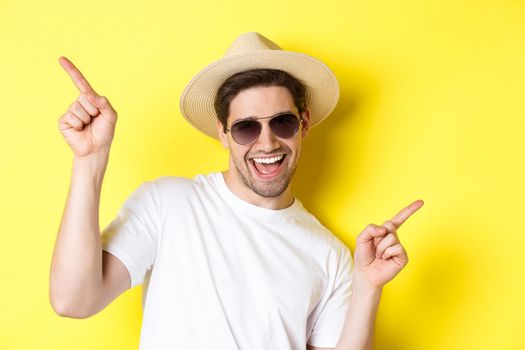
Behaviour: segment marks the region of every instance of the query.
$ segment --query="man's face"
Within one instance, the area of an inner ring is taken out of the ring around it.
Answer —
[[[282,139],[273,134],[269,126],[270,118],[259,120],[262,125],[262,130],[257,140],[247,145],[239,145],[233,139],[230,132],[224,133],[222,126],[218,121],[219,135],[224,146],[230,150],[230,172],[247,187],[260,196],[265,197],[276,197],[282,194],[287,188],[293,176],[298,163],[303,139],[306,135],[309,125],[309,115],[308,111],[303,114],[303,121],[297,134],[289,139]],[[291,112],[299,117],[298,110],[294,104],[292,96],[287,88],[279,86],[258,86],[241,91],[230,103],[230,113],[227,123],[228,130],[236,121],[250,117],[256,118],[269,117],[284,112]]]

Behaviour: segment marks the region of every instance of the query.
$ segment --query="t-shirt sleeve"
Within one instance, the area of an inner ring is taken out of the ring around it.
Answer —
[[[131,282],[130,288],[142,283],[148,270],[153,266],[157,251],[159,238],[160,216],[158,191],[156,182],[148,181],[141,184],[125,201],[114,220],[103,229],[101,235],[102,249],[117,257],[125,266],[130,274]]]
[[[347,246],[343,244],[337,263],[335,278],[333,283],[333,287],[327,290],[328,295],[321,299],[321,310],[308,340],[307,344],[318,347],[335,348],[339,340],[346,319],[348,308],[350,303],[353,262],[351,252]]]

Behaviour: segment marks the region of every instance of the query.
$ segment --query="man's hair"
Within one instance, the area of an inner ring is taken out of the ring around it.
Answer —
[[[214,101],[214,107],[217,117],[223,126],[224,133],[226,132],[227,120],[230,110],[230,104],[234,97],[243,90],[258,86],[281,86],[287,88],[292,96],[294,103],[300,114],[306,110],[307,89],[304,83],[292,75],[284,71],[275,69],[253,69],[248,71],[239,72],[227,78],[219,88]]]

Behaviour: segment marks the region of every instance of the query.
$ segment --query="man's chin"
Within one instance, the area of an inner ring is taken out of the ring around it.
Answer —
[[[261,186],[256,186],[251,188],[252,191],[262,197],[269,198],[275,198],[280,196],[286,189],[287,188],[281,189],[283,188],[268,188],[268,186],[260,187]]]
[[[253,192],[260,196],[267,198],[274,198],[283,194],[288,187],[291,179],[290,173],[290,169],[284,168],[280,172],[275,178],[267,179],[261,178],[256,174],[256,170],[248,165],[243,171],[240,171],[239,167],[236,167],[238,175],[242,178],[243,183]]]
[[[289,183],[286,179],[285,174],[281,174],[274,179],[269,180],[263,179],[258,178],[252,174],[250,177],[250,186],[251,190],[262,197],[271,198],[277,197],[281,195],[287,188]]]

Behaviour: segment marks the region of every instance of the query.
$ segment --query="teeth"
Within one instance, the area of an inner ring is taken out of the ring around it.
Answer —
[[[281,160],[284,156],[285,155],[280,155],[275,157],[259,158],[253,158],[254,161],[258,163],[270,164]]]

